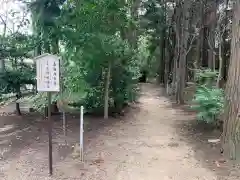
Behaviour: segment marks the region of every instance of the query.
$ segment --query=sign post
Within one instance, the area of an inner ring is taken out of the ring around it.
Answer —
[[[83,118],[83,106],[81,106],[80,113],[80,159],[83,163],[84,159],[83,148],[83,134],[84,130],[83,125],[84,125]]]
[[[53,173],[53,168],[52,163],[53,165],[52,156],[52,126],[51,111],[51,92],[47,92],[48,94],[48,123],[49,121],[48,127],[48,131],[49,147],[49,174],[52,175]]]
[[[52,157],[52,129],[51,110],[51,100],[52,92],[58,92],[60,91],[59,78],[59,57],[54,55],[48,54],[44,54],[35,58],[36,62],[37,76],[37,88],[38,92],[47,92],[48,96],[48,123],[49,121],[48,128],[49,148],[49,174],[52,175],[53,171],[52,162],[53,164]]]

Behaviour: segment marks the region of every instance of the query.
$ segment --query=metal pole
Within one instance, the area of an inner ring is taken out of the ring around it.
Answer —
[[[48,92],[48,123],[49,121],[48,130],[49,146],[49,171],[50,177],[53,173],[52,160],[52,127],[51,112],[51,92]]]
[[[82,162],[83,160],[83,106],[81,106],[80,113],[80,156]]]

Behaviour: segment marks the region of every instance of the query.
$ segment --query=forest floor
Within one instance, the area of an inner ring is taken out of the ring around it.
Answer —
[[[88,124],[84,134],[85,152],[85,160],[84,164],[79,162],[78,158],[73,158],[73,145],[78,142],[79,136],[79,117],[71,115],[67,116],[68,131],[66,137],[62,136],[61,122],[58,116],[55,116],[53,135],[53,154],[54,172],[51,178],[48,175],[48,149],[47,122],[41,121],[41,118],[33,115],[29,116],[25,115],[21,117],[11,116],[2,116],[0,119],[0,148],[1,152],[0,157],[0,179],[5,180],[121,180],[232,180],[239,179],[239,174],[238,167],[224,158],[219,151],[219,145],[209,144],[207,140],[213,138],[219,138],[219,132],[205,129],[204,126],[196,124],[195,113],[185,111],[180,107],[173,105],[163,94],[161,89],[151,84],[144,84],[142,87],[142,94],[138,103],[129,108],[124,117],[112,118],[107,121],[100,118],[96,118],[86,117],[85,120]]]

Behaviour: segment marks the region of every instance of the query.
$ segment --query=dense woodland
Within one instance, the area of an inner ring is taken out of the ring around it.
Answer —
[[[47,102],[47,97],[45,93],[35,93],[31,96],[22,97],[27,85],[32,85],[36,89],[35,65],[33,61],[25,61],[45,53],[56,54],[61,57],[61,93],[54,94],[53,103],[58,109],[67,111],[71,107],[85,106],[88,113],[99,114],[106,118],[110,115],[121,113],[122,109],[132,102],[136,101],[139,95],[139,81],[154,81],[158,84],[164,86],[167,94],[180,104],[188,103],[197,113],[197,120],[217,126],[223,126],[222,143],[225,151],[230,153],[231,158],[239,159],[239,129],[240,121],[239,117],[240,87],[239,72],[240,63],[238,59],[240,55],[239,40],[240,32],[240,2],[228,0],[83,0],[11,0],[4,0],[3,3],[7,4],[12,2],[20,7],[20,10],[12,10],[8,8],[0,13],[0,70],[1,74],[0,81],[2,101],[5,94],[14,93],[17,98],[16,108],[19,115],[21,114],[19,107],[20,99],[28,99],[36,111],[43,112]]]

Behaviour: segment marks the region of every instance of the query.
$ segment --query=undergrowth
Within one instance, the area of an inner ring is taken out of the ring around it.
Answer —
[[[217,72],[209,70],[202,70],[197,73],[197,87],[196,91],[191,108],[197,111],[197,120],[207,122],[205,123],[212,124],[218,124],[219,118],[219,116],[222,112],[224,105],[224,91],[221,89],[216,87],[215,85],[217,74]]]

